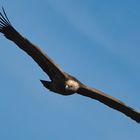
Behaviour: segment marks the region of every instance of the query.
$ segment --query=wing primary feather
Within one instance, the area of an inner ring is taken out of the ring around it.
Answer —
[[[0,19],[0,23],[6,26],[7,26],[7,22],[6,24],[2,19],[1,17]]]
[[[6,19],[0,11],[1,20],[5,23],[7,23],[8,26],[10,24]]]
[[[10,21],[7,16],[5,11],[3,7],[2,6],[2,10],[5,16],[6,20],[9,24],[11,24]]]
[[[6,26],[9,25],[5,20],[2,20],[4,19],[0,17],[0,22],[4,25]]]
[[[0,22],[1,29],[3,27],[3,23]]]
[[[138,123],[140,123],[140,113],[136,111],[132,108],[128,106],[121,101],[106,94],[98,90],[92,88],[86,87],[88,86],[83,86],[83,87],[79,89],[77,93],[82,95],[85,96],[89,97],[93,99],[95,99],[108,106],[121,112],[127,116],[131,118],[137,122]]]

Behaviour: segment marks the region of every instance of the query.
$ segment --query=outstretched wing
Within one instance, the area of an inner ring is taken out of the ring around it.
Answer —
[[[23,50],[34,59],[37,63],[43,70],[43,71],[47,73],[51,80],[56,77],[61,78],[65,78],[65,74],[51,59],[42,51],[35,45],[33,44],[28,40],[18,33],[11,24],[3,8],[2,7],[2,12],[0,12],[0,32],[3,33],[6,38],[14,42],[19,48]]]
[[[82,95],[85,96],[89,97],[93,99],[95,99],[110,107],[119,111],[123,113],[137,122],[140,123],[140,113],[136,111],[132,108],[128,106],[119,100],[112,97],[98,90],[91,88],[90,88],[86,86],[82,85],[81,89],[80,87],[77,93]]]

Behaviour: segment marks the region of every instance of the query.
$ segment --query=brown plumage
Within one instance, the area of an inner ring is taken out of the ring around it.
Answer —
[[[41,80],[42,84],[48,89],[51,91],[64,95],[70,95],[75,93],[95,99],[108,106],[121,112],[134,120],[139,123],[140,121],[140,113],[136,111],[117,99],[114,98],[100,91],[93,88],[91,88],[85,85],[78,80],[74,77],[62,71],[48,56],[35,45],[25,38],[19,33],[15,30],[15,29],[11,24],[3,8],[2,7],[2,12],[0,12],[0,32],[3,33],[6,38],[14,42],[18,47],[24,51],[34,59],[34,60],[42,69],[48,75],[50,79],[50,81]]]

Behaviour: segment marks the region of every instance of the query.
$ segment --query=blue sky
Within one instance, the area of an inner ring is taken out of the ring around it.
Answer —
[[[125,1],[119,0],[115,1],[109,0],[38,0],[26,0],[22,1],[14,0],[10,1],[6,0],[0,0],[2,6],[4,6],[10,20],[16,29],[23,35],[42,49],[64,70],[75,76],[84,83],[92,87],[97,88],[123,101],[140,112],[140,73],[139,75],[140,67],[139,63],[140,57],[140,17],[139,15],[140,11],[139,7],[140,3],[138,0],[129,0]],[[53,140],[91,140],[95,139],[102,140],[102,139],[111,140],[125,139],[130,140],[134,139],[139,140],[140,136],[140,126],[132,120],[120,113],[96,101],[76,94],[71,96],[66,97],[50,92],[41,85],[39,79],[48,79],[48,77],[38,66],[33,60],[11,42],[7,40],[1,34],[0,39],[0,100],[0,139],[7,140],[44,140],[48,139]]]

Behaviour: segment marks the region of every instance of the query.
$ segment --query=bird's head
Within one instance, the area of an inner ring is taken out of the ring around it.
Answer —
[[[76,92],[79,88],[79,83],[73,80],[67,80],[65,85],[65,89],[71,91]]]

